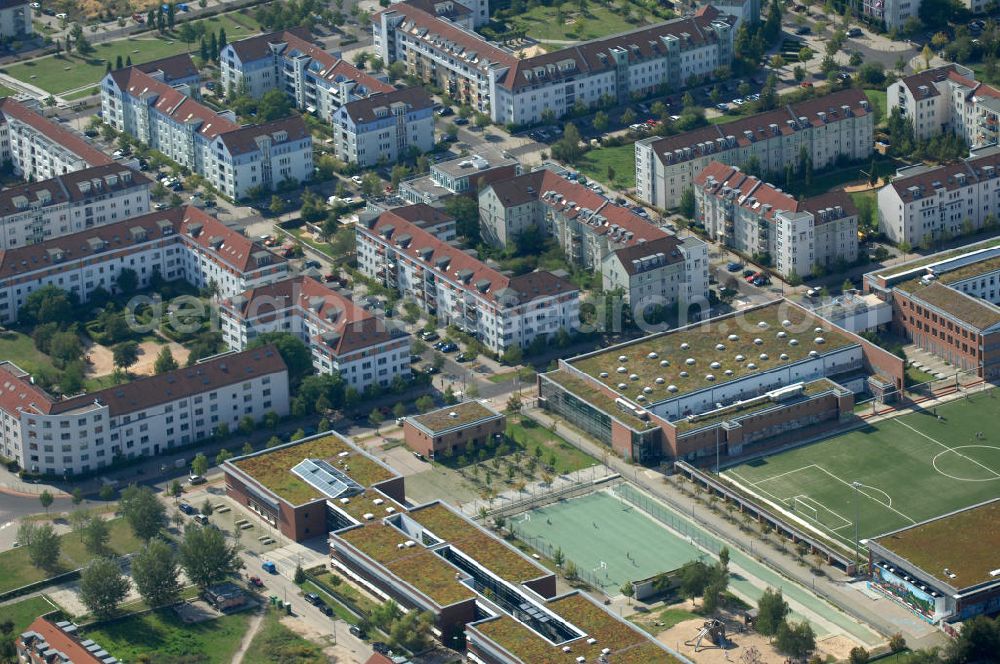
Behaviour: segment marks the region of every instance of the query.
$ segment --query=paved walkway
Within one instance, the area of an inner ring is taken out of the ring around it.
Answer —
[[[796,562],[790,553],[783,553],[772,547],[763,545],[758,536],[741,531],[738,525],[727,522],[722,516],[701,505],[697,505],[678,490],[661,473],[629,464],[614,456],[608,456],[607,465],[641,488],[683,515],[694,524],[734,548],[732,558],[740,564],[754,562],[766,566],[765,580],[784,589],[785,594],[821,615],[828,617],[852,635],[858,632],[856,618],[872,626],[885,636],[901,631],[911,645],[921,647],[942,642],[944,635],[916,619],[913,614],[887,600],[877,600],[861,593],[849,585],[851,579],[828,567],[825,571],[827,575],[818,577]],[[558,422],[558,433],[570,442],[588,453],[601,456],[607,449],[562,422]],[[529,415],[546,426],[554,422],[553,417],[534,409]],[[820,598],[854,617],[850,618],[833,609]],[[847,625],[844,619],[854,622],[853,626]]]

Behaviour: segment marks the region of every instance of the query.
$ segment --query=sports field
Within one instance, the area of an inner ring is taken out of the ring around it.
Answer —
[[[642,579],[677,568],[704,555],[698,548],[660,525],[644,513],[605,490],[566,500],[513,517],[511,524],[519,537],[548,555],[557,548],[561,548],[567,560],[576,564],[583,579],[613,594],[627,581]]]
[[[853,550],[856,519],[861,540],[1000,496],[1000,397],[991,389],[933,409],[883,421],[871,426],[794,450],[752,461],[723,471],[724,477]]]

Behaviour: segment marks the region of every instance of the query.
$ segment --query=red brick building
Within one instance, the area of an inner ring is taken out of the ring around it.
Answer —
[[[429,458],[433,458],[442,453],[453,455],[460,455],[471,446],[474,450],[487,445],[497,437],[503,435],[506,427],[506,418],[484,402],[476,401],[467,401],[459,404],[452,405],[414,417],[407,417],[404,422],[404,441],[411,449]]]

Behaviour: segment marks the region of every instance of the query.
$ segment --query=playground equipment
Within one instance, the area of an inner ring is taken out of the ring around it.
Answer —
[[[694,652],[699,652],[704,649],[715,648],[728,648],[730,644],[726,637],[726,627],[725,623],[717,619],[713,619],[704,622],[697,635],[692,639],[685,642],[685,645],[694,647]],[[706,640],[710,645],[704,645]]]
[[[759,651],[755,646],[751,646],[744,650],[739,659],[740,664],[762,664],[762,659]]]

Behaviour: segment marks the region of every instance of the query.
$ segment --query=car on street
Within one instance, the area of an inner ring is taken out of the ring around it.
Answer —
[[[428,342],[435,341],[440,338],[436,331],[430,330],[424,330],[420,335],[420,337],[423,341]]]
[[[850,29],[847,33],[848,37],[855,38],[862,37],[864,33],[860,28],[855,27]]]
[[[314,260],[308,260],[303,263],[304,268],[308,268],[320,270],[322,266],[318,261]]]
[[[306,593],[304,597],[307,602],[314,605],[318,605],[324,601],[315,593]]]
[[[742,264],[738,262],[732,261],[727,264],[726,267],[727,271],[732,272],[736,272],[742,268]]]
[[[469,124],[469,120],[466,118],[459,117],[453,121],[454,124],[458,126],[464,126]]]
[[[807,35],[811,34],[811,28],[808,26],[800,26],[796,31],[796,35]]]
[[[183,513],[190,516],[194,515],[198,513],[196,508],[186,502],[182,502],[178,504],[178,509]]]
[[[195,474],[190,475],[188,480],[190,485],[198,485],[203,484],[207,481],[203,476]]]
[[[433,375],[438,373],[439,369],[433,365],[429,365],[424,368],[423,372],[428,375]]]
[[[65,19],[69,16],[65,13],[58,13],[54,16],[58,19]]]
[[[356,175],[351,177],[351,180],[354,184],[359,186],[362,185],[363,181],[362,177],[358,175]]]
[[[275,563],[270,561],[264,561],[261,566],[263,570],[271,574],[276,575],[278,572]]]

